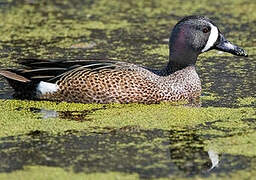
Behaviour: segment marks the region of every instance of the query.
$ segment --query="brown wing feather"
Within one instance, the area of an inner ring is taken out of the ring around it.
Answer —
[[[0,75],[4,76],[5,78],[10,79],[21,82],[26,83],[32,81],[22,76],[10,71],[4,70],[0,70]]]

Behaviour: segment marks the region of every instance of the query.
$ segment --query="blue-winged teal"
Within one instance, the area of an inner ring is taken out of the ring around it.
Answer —
[[[212,21],[205,17],[197,16],[190,16],[184,18],[175,25],[171,34],[169,42],[170,53],[169,57],[170,59],[168,65],[161,70],[153,70],[141,66],[123,62],[109,61],[90,61],[86,60],[72,61],[29,60],[23,62],[29,69],[7,70],[1,70],[0,74],[7,78],[10,84],[14,89],[17,96],[31,99],[31,98],[61,101],[89,103],[110,103],[114,102],[123,103],[137,102],[146,103],[155,103],[163,101],[191,100],[201,95],[201,83],[195,68],[196,61],[199,54],[214,49],[227,52],[240,56],[247,56],[246,52],[242,49],[226,40]]]

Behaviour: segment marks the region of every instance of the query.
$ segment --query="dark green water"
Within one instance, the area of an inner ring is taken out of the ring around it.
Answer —
[[[107,129],[99,133],[94,132],[88,133],[84,132],[68,131],[63,135],[59,135],[53,136],[44,132],[36,131],[21,136],[0,138],[0,141],[7,141],[0,144],[0,153],[1,161],[0,172],[10,172],[23,169],[25,165],[41,165],[53,167],[60,167],[66,169],[71,169],[75,172],[79,172],[90,173],[115,171],[127,173],[137,173],[142,178],[164,178],[173,176],[192,177],[199,175],[203,177],[207,177],[213,174],[229,173],[250,167],[251,163],[255,163],[256,158],[250,158],[245,156],[224,154],[218,155],[222,162],[217,167],[211,169],[212,163],[209,154],[212,150],[205,151],[203,147],[203,139],[193,132],[172,130],[168,131],[164,131],[160,129],[155,129],[151,131],[140,130],[133,127],[125,127],[122,129]],[[139,148],[136,144],[140,144]]]

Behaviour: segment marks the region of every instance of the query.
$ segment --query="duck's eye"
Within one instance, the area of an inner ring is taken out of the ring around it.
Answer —
[[[210,27],[204,27],[203,30],[204,33],[208,33],[210,31]]]

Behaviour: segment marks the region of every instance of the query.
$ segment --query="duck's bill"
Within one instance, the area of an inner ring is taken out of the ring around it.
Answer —
[[[222,34],[219,34],[219,37],[214,47],[214,49],[215,49],[226,52],[239,56],[243,56],[247,57],[248,56],[247,52],[243,49],[235,45],[234,45],[227,40],[226,39]]]

